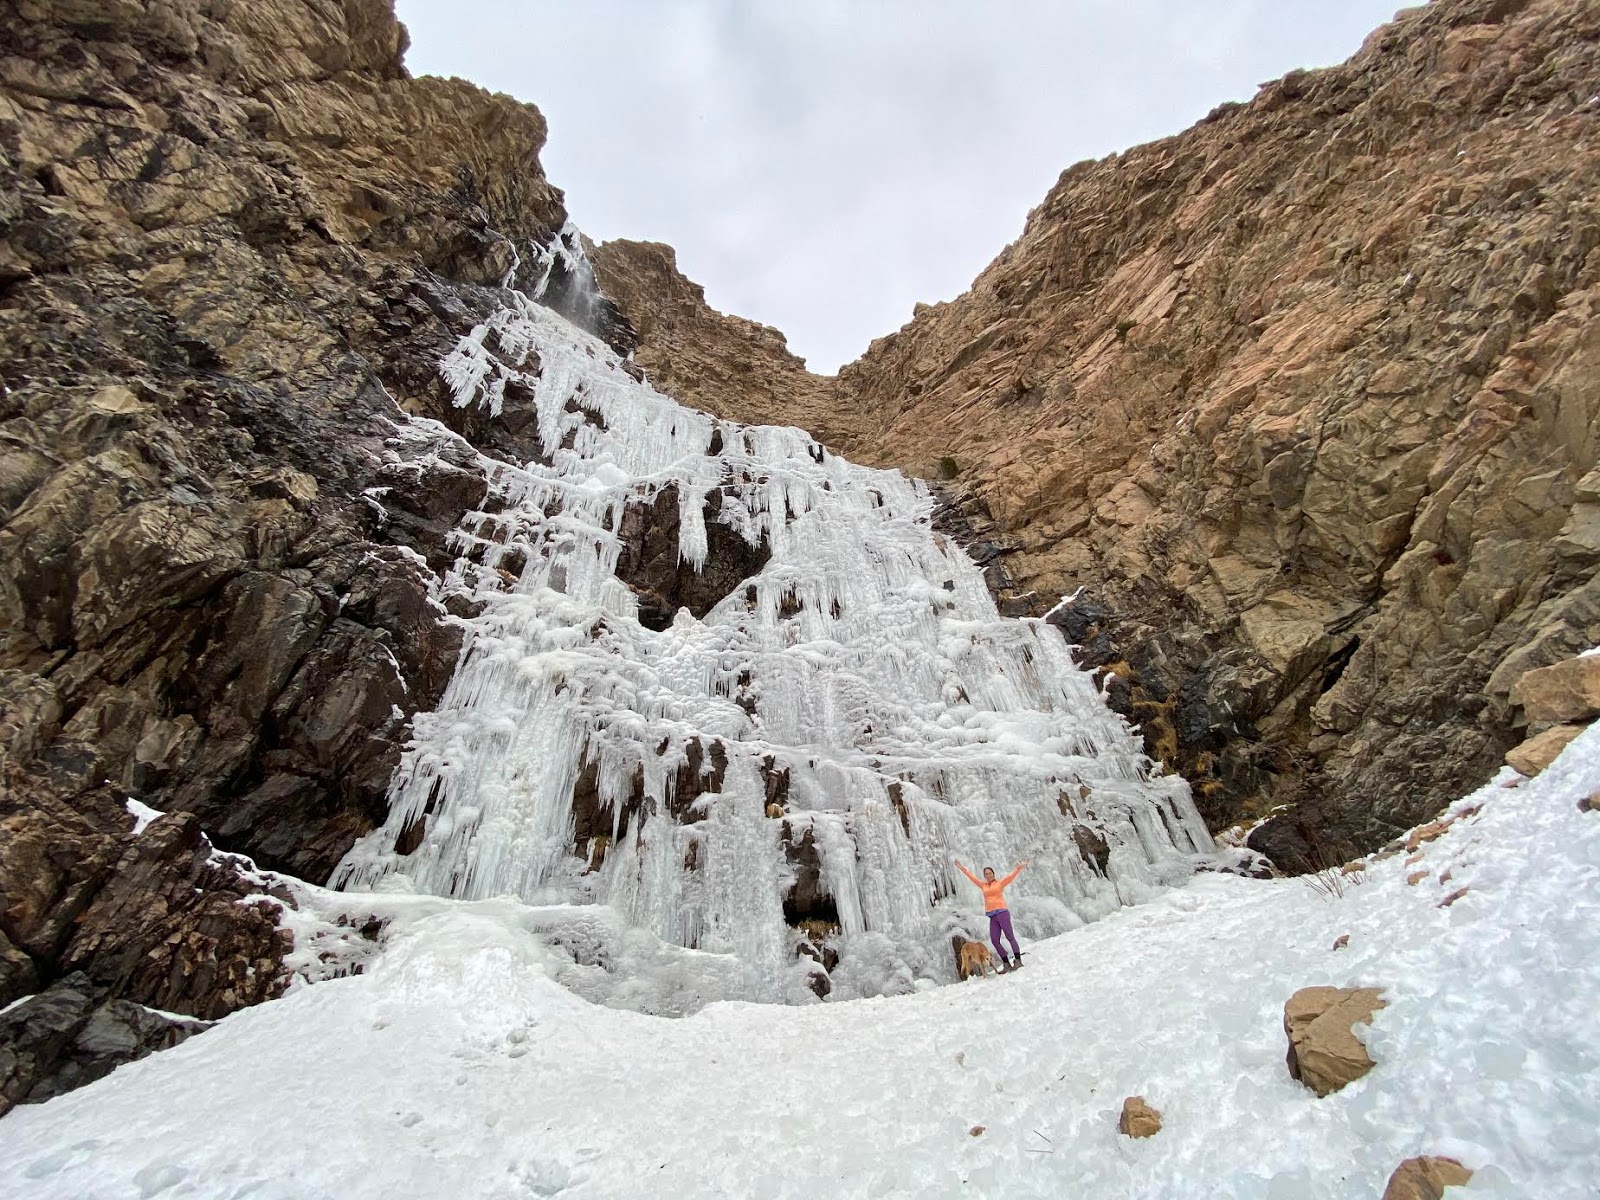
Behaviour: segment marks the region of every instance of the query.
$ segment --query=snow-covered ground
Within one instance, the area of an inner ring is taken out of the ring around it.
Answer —
[[[1509,771],[1457,807],[1483,806],[1420,851],[1377,861],[1342,898],[1326,898],[1302,880],[1256,881],[1213,874],[1031,948],[1024,973],[896,997],[799,1007],[720,1002],[678,1021],[588,1004],[546,974],[551,957],[516,901],[415,899],[365,973],[303,987],[80,1091],[0,1121],[0,1181],[20,1198],[252,1197],[256,1200],[665,1196],[814,1197],[1372,1198],[1404,1157],[1451,1154],[1479,1172],[1462,1196],[1573,1198],[1595,1195],[1600,1111],[1600,814],[1577,811],[1576,799],[1600,788],[1600,727],[1587,732],[1540,778],[1511,789]],[[1389,1002],[1366,1035],[1376,1070],[1323,1100],[1287,1076],[1281,1006],[1295,989],[1309,984],[1384,986]],[[1141,1094],[1164,1114],[1165,1129],[1138,1143],[1116,1133],[1115,1117],[1126,1095]]]

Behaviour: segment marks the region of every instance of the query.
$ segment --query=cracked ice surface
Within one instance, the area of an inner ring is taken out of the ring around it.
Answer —
[[[500,413],[509,396],[532,397],[543,457],[523,468],[491,464],[495,514],[471,513],[456,536],[462,556],[441,587],[469,589],[484,607],[467,625],[460,664],[437,711],[416,716],[413,741],[392,784],[388,822],[355,846],[333,877],[345,889],[411,890],[471,900],[510,894],[534,905],[608,905],[612,919],[672,946],[721,956],[714,995],[765,1001],[808,1000],[815,964],[784,917],[783,895],[796,876],[791,846],[812,843],[839,928],[826,936],[839,955],[833,997],[903,991],[954,977],[950,933],[982,936],[978,895],[954,874],[950,858],[1004,869],[1025,855],[1033,862],[1009,892],[1024,937],[1051,936],[1103,915],[1189,873],[1214,848],[1181,779],[1156,775],[1125,722],[1110,711],[1054,626],[999,617],[976,566],[930,526],[931,497],[920,481],[846,462],[793,428],[744,427],[683,407],[632,377],[609,347],[517,294],[512,303],[464,338],[440,367],[458,402]],[[623,510],[671,485],[679,496],[681,562],[705,566],[707,496],[721,493],[713,518],[772,554],[765,567],[697,620],[684,610],[660,633],[640,625],[635,595],[617,576]],[[612,826],[592,844],[577,844],[572,797],[586,771]],[[1086,860],[1073,831],[1087,825],[1111,850],[1104,875]],[[442,426],[418,420],[402,438],[448,438]],[[788,774],[782,816],[768,816],[773,782]]]

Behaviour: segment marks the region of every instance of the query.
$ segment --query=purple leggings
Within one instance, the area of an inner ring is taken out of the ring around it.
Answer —
[[[1020,957],[1020,950],[1012,926],[1011,918],[1008,909],[1000,909],[988,912],[990,936],[995,952],[1004,959],[1006,955],[1002,946],[1002,933],[1009,941],[1013,955]]]

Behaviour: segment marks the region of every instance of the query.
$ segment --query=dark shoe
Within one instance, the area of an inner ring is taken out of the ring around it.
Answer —
[[[1021,968],[1022,964],[1022,957],[1019,953],[1011,962],[1011,969],[1015,970]]]

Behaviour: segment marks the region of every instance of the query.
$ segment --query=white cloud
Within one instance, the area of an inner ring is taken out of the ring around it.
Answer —
[[[779,0],[399,0],[399,11],[412,30],[412,72],[457,75],[536,103],[550,122],[545,171],[567,193],[572,218],[594,238],[631,237],[669,242],[715,306],[778,326],[816,369],[830,370],[909,318],[913,302],[952,298],[1012,238],[1064,166],[1180,130],[1226,99],[1248,99],[1258,84],[1294,68],[1340,62],[1394,9],[1390,0]]]

